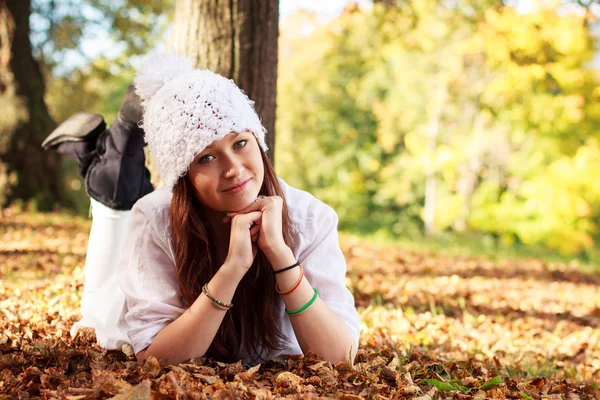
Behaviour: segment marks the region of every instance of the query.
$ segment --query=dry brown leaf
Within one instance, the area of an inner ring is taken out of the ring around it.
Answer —
[[[132,388],[118,395],[113,397],[112,400],[152,400],[151,389],[151,382],[146,380]]]
[[[325,361],[321,361],[317,363],[312,365],[308,366],[308,368],[314,371],[316,371],[328,363]]]
[[[258,365],[252,367],[245,371],[241,372],[236,375],[234,379],[237,379],[243,382],[250,382],[256,379],[256,375],[255,375],[259,370],[262,364],[258,364]]]
[[[481,380],[469,376],[462,378],[461,382],[463,386],[470,387],[480,387],[482,384]]]
[[[244,368],[241,361],[239,361],[234,364],[228,364],[219,374],[219,376],[223,378],[225,380],[233,380],[237,374],[244,372],[245,372]]]
[[[373,398],[375,400],[389,400],[389,397],[386,397],[380,394],[375,394]]]
[[[274,397],[270,390],[263,388],[257,389],[259,388],[249,388],[249,391],[252,396],[254,396],[254,400],[270,400],[274,398]]]
[[[422,392],[421,388],[415,384],[411,384],[411,385],[402,386],[397,389],[398,393],[405,395],[415,395]]]
[[[150,376],[155,378],[157,377],[161,374],[162,368],[158,360],[154,356],[150,355],[146,359],[142,367],[142,374]]]
[[[351,394],[345,393],[341,393],[337,395],[336,394],[336,398],[342,400],[363,400],[363,398],[359,396]]]
[[[295,389],[302,383],[303,379],[299,376],[293,373],[285,371],[278,374],[275,383],[275,388],[290,388]]]
[[[115,373],[111,371],[106,371],[94,370],[92,373],[92,377],[94,386],[100,388],[104,392],[110,395],[116,395],[126,390],[128,390],[133,386],[128,383],[117,377]]]
[[[387,366],[392,369],[397,369],[401,364],[400,360],[396,355],[392,360]]]
[[[217,382],[217,378],[214,376],[205,375],[199,374],[194,373],[193,376],[199,379],[202,382],[211,385]]]
[[[438,392],[438,391],[434,386],[431,390],[422,396],[413,398],[415,400],[433,400]]]

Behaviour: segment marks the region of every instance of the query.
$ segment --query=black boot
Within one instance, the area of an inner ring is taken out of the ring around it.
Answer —
[[[88,195],[103,204],[116,210],[130,210],[138,199],[154,190],[150,181],[150,173],[145,166],[144,141],[144,131],[137,126],[143,115],[140,99],[134,92],[134,88],[130,85],[121,106],[117,118],[108,130],[101,115],[86,113],[78,113],[68,119],[55,129],[41,145],[47,150],[51,149],[79,160],[80,173],[84,178]]]
[[[42,143],[42,147],[46,150],[54,150],[61,154],[75,158],[79,163],[79,172],[84,178],[89,166],[96,154],[96,142],[101,133],[106,130],[106,125],[101,115],[81,112],[70,117],[55,129]]]
[[[130,210],[138,199],[153,191],[153,187],[150,181],[150,174],[145,166],[144,141],[144,131],[137,124],[142,118],[142,109],[139,97],[135,94],[133,86],[130,86],[126,94],[116,119],[108,130],[99,137],[96,148],[97,157],[94,157],[85,177],[87,191],[89,195],[103,204],[116,210]]]

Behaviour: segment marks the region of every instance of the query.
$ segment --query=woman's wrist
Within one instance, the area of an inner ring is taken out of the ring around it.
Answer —
[[[235,265],[229,261],[226,260],[219,269],[216,273],[223,275],[228,279],[239,283],[247,271],[242,269],[239,265]]]
[[[295,257],[291,249],[284,243],[280,246],[265,253],[265,254],[271,265],[274,271],[285,268],[295,263],[296,263]]]

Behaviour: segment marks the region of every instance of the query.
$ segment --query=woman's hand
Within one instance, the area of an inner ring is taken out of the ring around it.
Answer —
[[[231,222],[230,241],[228,254],[225,263],[237,273],[241,272],[241,276],[245,275],[252,265],[257,251],[255,242],[256,238],[259,233],[260,225],[256,222],[260,221],[262,213],[259,211],[254,211],[243,214],[240,214],[232,217]]]
[[[244,209],[228,214],[228,217],[234,219],[242,215],[246,215],[250,213],[260,212],[261,216],[256,222],[259,229],[258,237],[256,242],[258,246],[263,252],[270,259],[279,251],[288,247],[283,239],[282,226],[282,219],[283,199],[278,196],[269,196],[267,197],[261,196],[253,203]]]

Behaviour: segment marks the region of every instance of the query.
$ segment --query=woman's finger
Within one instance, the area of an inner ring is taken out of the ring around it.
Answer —
[[[254,211],[260,210],[264,203],[264,198],[265,200],[266,196],[259,195],[255,201],[245,208],[241,210],[236,211],[227,213],[227,216],[231,218],[235,216],[235,215],[244,214]]]
[[[257,221],[251,228],[250,230],[250,234],[253,235],[260,231],[261,225],[260,227],[260,222]]]
[[[248,229],[254,224],[258,221],[259,221],[262,216],[262,212],[258,211],[254,211],[246,214],[241,214],[236,216],[231,219],[233,220],[237,220],[244,223],[245,228]]]

